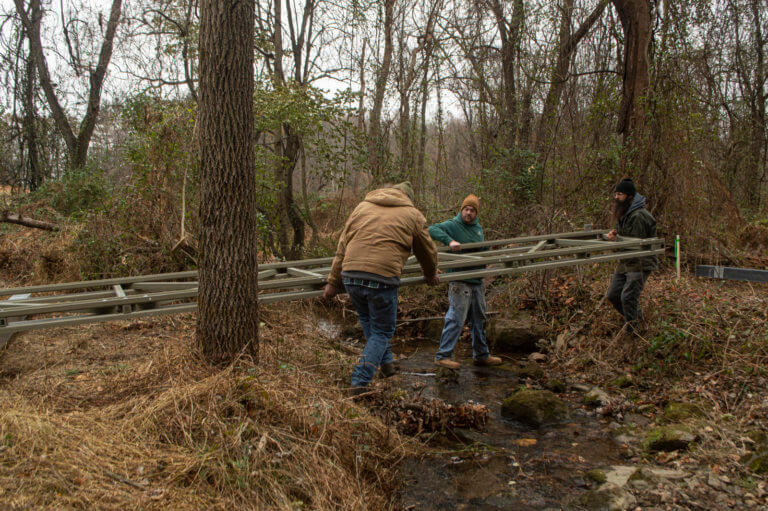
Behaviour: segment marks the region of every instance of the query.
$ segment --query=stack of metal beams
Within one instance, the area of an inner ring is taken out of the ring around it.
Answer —
[[[197,271],[181,272],[25,287],[0,290],[0,296],[11,296],[9,300],[0,301],[0,348],[14,333],[30,330],[195,311],[198,291]],[[505,275],[664,254],[664,241],[660,238],[641,239],[625,238],[610,242],[604,239],[605,230],[585,230],[574,232],[513,238],[461,245],[463,249],[486,249],[470,253],[453,253],[443,246],[439,251],[439,269],[456,271],[439,275],[442,282],[471,278]],[[260,304],[320,297],[330,269],[332,257],[304,260],[259,264]],[[416,258],[410,257],[404,268],[402,282],[405,286],[424,283]],[[485,269],[462,270],[480,266]]]

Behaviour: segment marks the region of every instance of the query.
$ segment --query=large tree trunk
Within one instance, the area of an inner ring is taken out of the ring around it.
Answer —
[[[384,148],[381,142],[381,114],[383,106],[383,102],[390,71],[393,49],[392,34],[394,22],[394,10],[395,0],[384,0],[384,52],[382,58],[382,64],[377,73],[375,85],[374,100],[369,123],[368,152],[369,164],[374,183],[380,183],[383,179],[383,171],[382,155]]]
[[[27,185],[30,191],[34,191],[42,184],[43,178],[41,167],[39,159],[37,133],[37,112],[35,106],[35,102],[34,93],[36,80],[35,65],[34,60],[30,54],[27,59],[23,93],[24,113],[23,126],[25,143],[27,151]]]
[[[100,103],[103,83],[113,50],[113,43],[121,15],[122,0],[113,0],[104,38],[95,68],[90,73],[90,86],[86,108],[86,112],[76,136],[70,124],[69,119],[59,101],[50,75],[41,40],[41,29],[42,11],[39,0],[31,0],[28,13],[24,7],[23,0],[14,0],[17,13],[21,18],[30,46],[31,53],[36,62],[40,83],[53,116],[57,129],[67,144],[69,169],[82,169],[86,164],[88,149],[100,109]]]
[[[278,206],[279,230],[278,235],[280,255],[290,260],[299,259],[304,246],[305,230],[305,225],[298,206],[295,201],[294,196],[293,174],[302,150],[301,138],[295,134],[289,124],[284,123],[275,143],[275,152],[278,156],[275,171],[275,178],[280,187],[278,191]]]
[[[756,62],[754,73],[754,82],[752,98],[750,98],[750,128],[751,132],[750,149],[750,167],[747,182],[748,183],[746,196],[749,204],[755,211],[759,210],[761,204],[762,190],[766,175],[766,168],[768,132],[766,124],[766,94],[765,89],[768,79],[766,74],[764,57],[765,53],[765,42],[762,30],[762,18],[765,14],[759,0],[752,0],[750,4],[753,18],[753,22]]]
[[[203,0],[201,8],[200,43],[199,127],[200,147],[200,243],[197,341],[205,357],[213,363],[229,363],[241,352],[258,357],[257,197],[254,167],[253,67],[254,1],[220,0]]]
[[[651,29],[651,6],[649,0],[612,0],[620,19],[624,34],[624,53],[622,99],[618,121],[617,130],[622,136],[624,147],[622,154],[622,170],[632,169],[642,177],[648,162],[648,155],[644,143],[646,121],[645,116],[645,104],[650,88],[650,58],[649,51],[652,34]]]
[[[515,72],[518,45],[521,36],[524,19],[524,5],[523,0],[513,0],[511,18],[507,21],[503,9],[503,3],[499,0],[490,0],[489,5],[496,22],[501,45],[502,85],[500,123],[500,137],[503,147],[511,150],[515,144],[515,135],[519,112],[518,111]]]
[[[294,198],[293,174],[303,145],[300,136],[294,132],[290,124],[284,122],[281,126],[281,133],[277,133],[274,148],[277,157],[274,172],[275,178],[279,188],[277,199],[277,210],[279,227],[278,236],[280,255],[289,259],[298,259],[304,246],[305,227],[304,222]],[[283,67],[282,8],[282,0],[276,0],[274,6],[274,27],[273,38],[275,49],[275,56],[273,83],[276,89],[286,87],[285,75]],[[295,77],[298,83],[302,82],[300,63],[297,63]],[[301,54],[301,47],[294,37],[292,41],[294,52]],[[308,15],[305,9],[305,23]],[[289,11],[289,20],[291,15]]]
[[[607,0],[601,0],[592,12],[575,33],[571,34],[571,26],[573,14],[573,0],[565,0],[562,9],[562,15],[559,32],[559,39],[558,52],[551,75],[549,88],[541,115],[534,134],[534,151],[541,155],[541,160],[545,159],[546,146],[553,136],[556,123],[557,109],[568,78],[568,72],[571,61],[579,43],[602,14],[607,4]]]

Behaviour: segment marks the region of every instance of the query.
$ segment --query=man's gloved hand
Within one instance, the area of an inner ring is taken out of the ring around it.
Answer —
[[[328,299],[329,299],[335,296],[338,292],[338,291],[335,286],[334,286],[330,284],[326,284],[324,288],[323,298]]]

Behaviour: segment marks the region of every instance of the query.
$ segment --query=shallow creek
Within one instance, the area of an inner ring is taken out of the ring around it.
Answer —
[[[469,401],[485,404],[491,411],[489,422],[484,430],[460,430],[448,440],[444,436],[430,444],[435,450],[422,459],[407,459],[402,467],[406,485],[401,496],[404,509],[461,509],[484,510],[508,509],[523,510],[570,509],[569,501],[587,489],[590,482],[584,473],[593,468],[621,463],[621,447],[610,434],[607,421],[600,420],[579,404],[581,393],[565,393],[560,395],[568,405],[570,418],[565,424],[534,429],[500,417],[501,402],[521,383],[512,371],[516,361],[513,357],[504,357],[505,365],[484,369],[471,364],[471,352],[466,341],[460,342],[456,359],[464,362],[455,380],[436,377],[433,359],[437,344],[427,341],[400,341],[393,346],[400,368],[400,373],[393,382],[425,397],[436,397],[453,404]]]

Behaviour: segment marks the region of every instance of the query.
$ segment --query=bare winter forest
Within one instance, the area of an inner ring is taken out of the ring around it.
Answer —
[[[0,509],[768,509],[768,295],[765,283],[704,280],[694,273],[700,264],[768,270],[768,0],[354,0],[346,3],[323,0],[111,0],[3,0],[0,17],[0,288],[199,270],[200,298],[197,313],[18,333],[0,351]],[[499,369],[436,371],[432,363],[448,303],[444,286],[402,288],[393,347],[400,374],[375,380],[373,396],[354,401],[344,391],[364,342],[348,297],[259,306],[258,264],[333,256],[346,218],[369,190],[411,181],[417,207],[431,224],[454,217],[469,192],[481,197],[478,218],[488,240],[613,227],[611,193],[622,178],[632,177],[669,248],[642,295],[643,319],[641,333],[629,337],[603,296],[615,265],[607,263],[486,278],[490,340],[505,362]],[[504,411],[515,394],[548,391],[565,415],[547,425],[511,419]],[[676,276],[671,245],[681,236],[682,275]],[[533,341],[507,347],[504,331]]]

